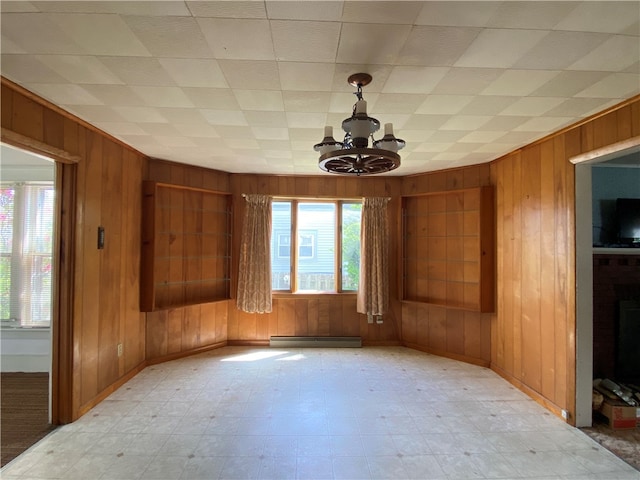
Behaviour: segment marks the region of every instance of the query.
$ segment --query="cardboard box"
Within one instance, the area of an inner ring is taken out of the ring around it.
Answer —
[[[609,427],[613,429],[633,429],[640,425],[640,407],[630,406],[623,402],[609,399],[605,399],[601,407],[601,412],[608,420]]]

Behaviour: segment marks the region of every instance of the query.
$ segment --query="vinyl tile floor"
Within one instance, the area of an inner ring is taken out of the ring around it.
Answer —
[[[488,369],[400,347],[367,347],[359,349],[283,349],[228,347],[147,368],[74,423],[60,427],[2,469],[0,476],[3,480],[64,479],[98,480],[107,479],[205,479],[448,479],[640,479],[640,473],[579,431],[563,422]]]

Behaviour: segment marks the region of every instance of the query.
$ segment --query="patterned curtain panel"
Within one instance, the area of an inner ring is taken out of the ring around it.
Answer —
[[[363,203],[361,225],[361,251],[359,288],[357,296],[357,311],[371,315],[382,315],[387,311],[389,302],[388,265],[388,242],[389,234],[387,214],[387,205],[390,198],[364,198]]]
[[[237,309],[250,313],[270,313],[272,308],[270,238],[271,234],[271,197],[266,195],[246,195],[245,198],[247,203],[244,218],[239,263],[239,273],[237,297]]]

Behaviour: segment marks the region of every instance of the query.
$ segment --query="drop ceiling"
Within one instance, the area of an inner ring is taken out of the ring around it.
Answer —
[[[374,81],[363,90],[370,114],[382,123],[393,122],[397,136],[407,141],[400,168],[386,175],[405,175],[487,162],[640,93],[640,2],[586,1],[546,2],[220,1],[161,1],[1,2],[1,74],[151,157],[238,173],[264,173],[294,175],[320,174],[313,145],[321,140],[324,125],[332,125],[338,139],[342,120],[350,115],[355,98],[346,77],[355,72],[370,72]]]

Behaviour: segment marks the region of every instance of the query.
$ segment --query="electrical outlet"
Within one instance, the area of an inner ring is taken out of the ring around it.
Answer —
[[[117,348],[117,353],[118,357],[121,357],[123,354],[123,345],[122,343],[118,343]]]
[[[569,418],[569,414],[568,411],[563,409],[561,412],[562,418],[566,420]]]

